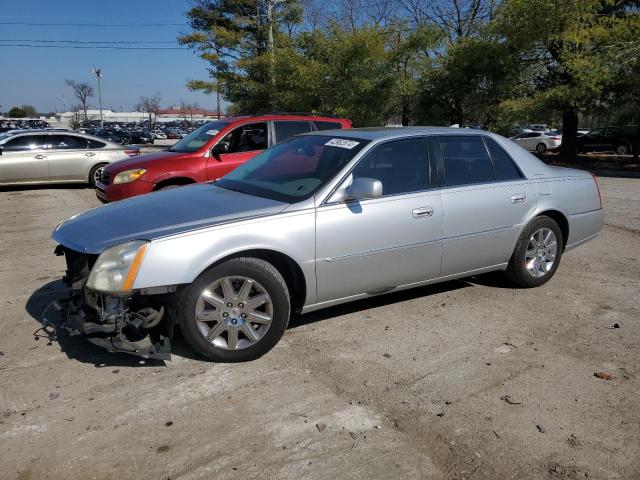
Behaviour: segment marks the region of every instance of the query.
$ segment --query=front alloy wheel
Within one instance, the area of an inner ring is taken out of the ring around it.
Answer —
[[[231,350],[243,349],[258,342],[269,330],[273,314],[273,304],[265,288],[258,282],[248,277],[230,276],[216,280],[202,291],[195,308],[195,317],[198,328],[204,337],[216,347]]]
[[[259,258],[241,257],[234,258],[214,266],[203,273],[186,289],[178,309],[178,321],[185,338],[194,350],[211,360],[222,362],[249,361],[260,357],[270,350],[280,339],[288,324],[290,313],[290,303],[288,287],[280,272],[271,264]]]

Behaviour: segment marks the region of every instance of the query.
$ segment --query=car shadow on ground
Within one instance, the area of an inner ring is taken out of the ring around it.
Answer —
[[[317,322],[344,315],[351,314],[400,302],[410,301],[419,298],[447,292],[469,287],[473,285],[464,279],[462,280],[454,280],[436,284],[383,294],[335,306],[296,316],[291,320],[289,328],[293,329]]]
[[[16,195],[20,192],[38,191],[45,190],[79,190],[90,189],[94,188],[87,183],[86,184],[80,183],[75,183],[73,184],[48,184],[30,185],[8,186],[0,186],[0,192],[15,192]]]
[[[69,358],[85,363],[92,364],[98,368],[109,367],[154,367],[166,365],[164,361],[153,359],[144,359],[140,357],[123,353],[113,353],[91,343],[87,339],[80,335],[73,336],[63,331],[56,332],[55,336],[48,334],[47,330],[41,329],[43,317],[55,314],[54,310],[51,306],[52,302],[68,297],[69,289],[61,280],[55,280],[44,285],[31,294],[26,303],[25,310],[37,323],[34,329],[34,340],[41,342],[46,342],[52,346],[58,345],[61,351]]]
[[[70,290],[60,279],[48,283],[37,289],[28,299],[24,308],[37,323],[33,339],[54,345],[58,345],[60,349],[68,358],[95,365],[97,367],[150,367],[166,365],[164,361],[153,359],[143,359],[134,355],[110,352],[89,342],[81,335],[72,336],[65,332],[57,332],[54,339],[40,328],[44,317],[52,307],[52,302],[65,298]],[[450,281],[371,297],[300,315],[294,315],[288,328],[292,330],[303,326],[341,316],[406,301],[480,285],[496,288],[515,288],[496,272],[463,279]],[[172,355],[199,361],[207,360],[191,349],[182,336],[179,327],[176,327],[171,341],[172,347]]]

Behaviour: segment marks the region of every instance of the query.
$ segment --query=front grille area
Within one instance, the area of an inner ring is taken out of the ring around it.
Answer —
[[[98,255],[81,253],[60,245],[53,251],[58,255],[64,255],[67,266],[65,277],[63,279],[64,282],[75,290],[83,288],[85,284],[90,272],[98,257]]]

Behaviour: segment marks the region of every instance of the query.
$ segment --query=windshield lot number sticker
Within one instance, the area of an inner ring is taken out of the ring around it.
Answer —
[[[359,143],[359,142],[351,140],[341,139],[333,139],[324,144],[326,145],[324,146],[331,146],[348,149],[351,149],[360,144]]]
[[[219,133],[219,130],[211,129],[213,130],[208,130],[206,133],[207,135],[214,136],[218,133]]]

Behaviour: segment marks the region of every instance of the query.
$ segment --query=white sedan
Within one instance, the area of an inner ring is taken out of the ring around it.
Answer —
[[[551,132],[542,132],[533,131],[529,132],[524,132],[510,139],[527,150],[532,152],[536,152],[542,154],[549,150],[555,150],[560,147],[562,140],[562,136],[550,133]]]

